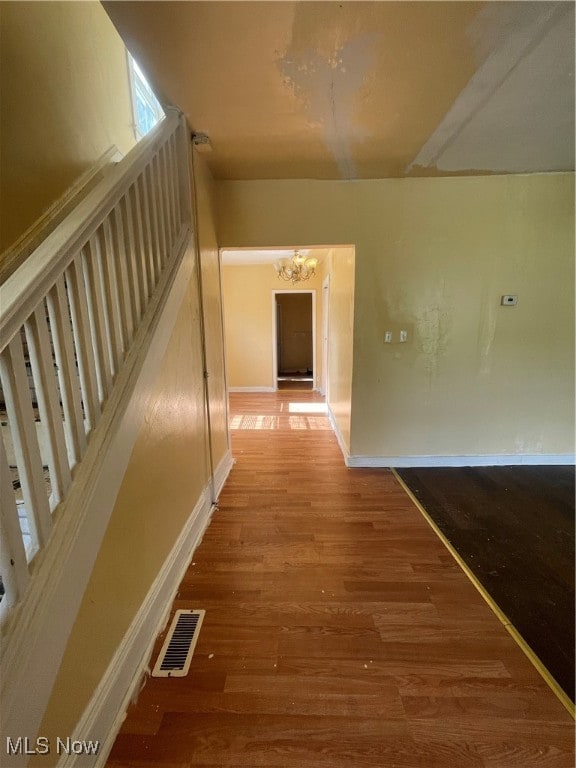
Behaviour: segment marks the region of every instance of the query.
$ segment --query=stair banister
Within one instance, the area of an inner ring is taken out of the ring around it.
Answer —
[[[0,374],[4,415],[0,442],[1,512],[0,574],[3,592],[0,596],[0,620],[5,621],[25,593],[38,556],[48,544],[59,507],[68,494],[91,436],[99,423],[138,330],[181,250],[190,228],[188,149],[189,135],[186,122],[177,110],[167,109],[165,118],[133,148],[48,236],[0,288]],[[14,498],[12,485],[21,486],[21,498]]]

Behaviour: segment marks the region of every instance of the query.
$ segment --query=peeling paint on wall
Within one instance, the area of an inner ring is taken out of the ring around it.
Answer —
[[[437,372],[439,360],[446,348],[448,313],[436,305],[423,311],[418,316],[418,341],[424,356],[424,366],[428,380],[428,391],[432,388]]]
[[[419,350],[423,356],[423,364],[427,379],[427,392],[432,390],[441,358],[446,352],[451,331],[453,313],[452,312],[452,304],[446,294],[446,282],[443,278],[436,296],[425,303],[423,307],[415,313],[416,320],[415,325],[417,329],[417,342]]]
[[[356,38],[334,48],[329,55],[314,49],[296,51],[292,45],[283,58],[278,60],[277,65],[284,78],[284,83],[303,104],[312,123],[323,128],[326,145],[334,158],[343,179],[357,179],[357,172],[352,154],[353,144],[361,141],[368,135],[358,119],[359,94],[374,65],[374,47],[377,38],[374,34]]]
[[[479,366],[479,373],[483,376],[489,375],[491,370],[491,350],[496,335],[497,315],[497,308],[494,303],[492,296],[489,301],[485,294],[482,301],[478,332],[478,348],[480,357]]]

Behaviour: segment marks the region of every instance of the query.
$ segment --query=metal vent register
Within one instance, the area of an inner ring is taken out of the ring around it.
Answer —
[[[153,677],[181,677],[187,675],[194,650],[205,613],[205,610],[178,610],[175,614],[170,628],[152,673]]]

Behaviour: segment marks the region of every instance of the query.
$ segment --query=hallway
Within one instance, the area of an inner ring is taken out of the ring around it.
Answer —
[[[207,612],[187,678],[149,678],[122,727],[107,764],[108,768],[172,768],[240,766],[244,768],[354,768],[362,765],[383,768],[570,768],[573,764],[573,722],[417,510],[389,470],[347,470],[318,393],[287,391],[270,394],[232,393],[229,413],[235,463],[212,521],[180,587],[174,608],[203,608]],[[153,659],[162,644],[159,637]]]

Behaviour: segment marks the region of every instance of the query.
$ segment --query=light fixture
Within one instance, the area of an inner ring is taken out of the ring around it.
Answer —
[[[317,258],[304,256],[296,249],[292,257],[280,259],[273,263],[279,278],[294,283],[306,280],[313,276],[318,262]]]

